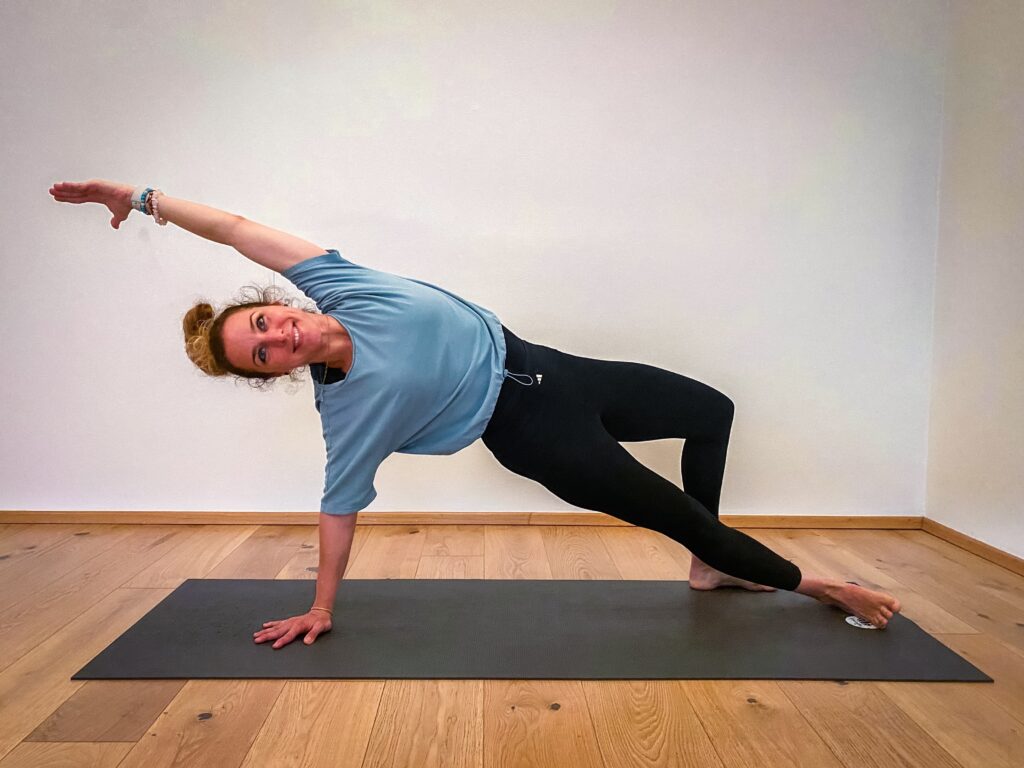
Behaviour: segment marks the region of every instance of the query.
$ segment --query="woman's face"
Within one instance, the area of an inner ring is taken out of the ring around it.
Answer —
[[[247,308],[234,313],[223,323],[222,332],[225,349],[229,361],[239,369],[269,374],[283,374],[312,362],[321,362],[326,359],[326,337],[323,331],[322,316],[279,304]]]

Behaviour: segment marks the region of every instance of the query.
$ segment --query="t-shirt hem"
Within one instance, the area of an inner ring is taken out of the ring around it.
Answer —
[[[374,491],[367,498],[364,502],[356,505],[356,508],[352,509],[341,509],[333,508],[329,510],[321,507],[320,511],[325,514],[341,516],[339,515],[348,515],[364,510],[376,497],[378,492]]]

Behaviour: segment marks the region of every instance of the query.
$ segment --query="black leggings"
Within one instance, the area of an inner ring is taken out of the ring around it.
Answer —
[[[481,439],[505,468],[539,483],[560,498],[576,506],[605,513],[632,524],[659,532],[682,544],[704,563],[735,577],[786,590],[794,590],[802,580],[799,568],[747,535],[718,521],[719,503],[734,408],[733,402],[722,393],[692,378],[645,364],[584,358],[522,340],[503,326],[507,348],[505,379],[494,412]],[[685,437],[681,463],[683,490],[637,461],[618,443]]]

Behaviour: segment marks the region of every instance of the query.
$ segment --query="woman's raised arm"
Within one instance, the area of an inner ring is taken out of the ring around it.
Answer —
[[[252,261],[279,272],[305,259],[325,253],[325,249],[297,237],[248,220],[241,216],[187,200],[171,197],[160,192],[157,200],[159,216],[194,234],[217,243],[230,245]],[[132,211],[131,198],[135,187],[103,179],[92,179],[85,182],[61,182],[53,185],[49,192],[57,201],[77,204],[91,202],[105,204],[113,215],[111,226],[117,229]]]
[[[161,217],[201,237],[221,244],[230,245],[230,234],[242,217],[201,204],[160,194],[159,213]],[[93,202],[106,205],[113,215],[111,226],[117,230],[132,210],[131,199],[134,189],[131,185],[100,179],[92,179],[84,182],[62,182],[54,184],[49,193],[58,201],[76,204]]]

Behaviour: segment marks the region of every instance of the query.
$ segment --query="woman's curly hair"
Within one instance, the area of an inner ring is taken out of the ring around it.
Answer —
[[[262,287],[254,283],[243,287],[233,302],[226,304],[218,315],[212,305],[204,301],[198,301],[184,316],[182,322],[186,353],[195,365],[207,375],[218,377],[234,375],[236,382],[243,379],[254,389],[267,390],[280,376],[287,376],[292,383],[301,381],[307,366],[302,366],[284,374],[268,374],[241,369],[231,364],[226,355],[222,332],[223,324],[233,314],[248,308],[280,304],[292,307],[298,306],[299,302],[277,286]],[[308,302],[298,308],[315,314],[315,303]]]

